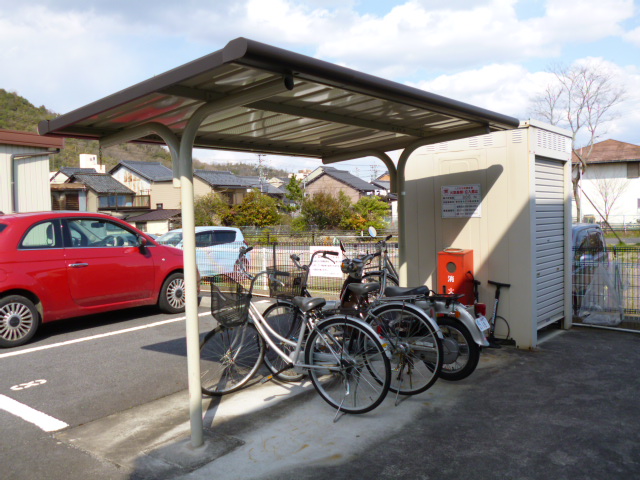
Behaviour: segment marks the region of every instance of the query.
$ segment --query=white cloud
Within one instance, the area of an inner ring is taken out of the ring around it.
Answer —
[[[638,47],[640,47],[640,27],[639,27],[627,32],[623,35],[623,38],[632,44]]]

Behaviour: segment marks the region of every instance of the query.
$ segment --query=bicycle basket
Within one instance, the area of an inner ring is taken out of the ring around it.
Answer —
[[[306,288],[308,275],[308,271],[300,269],[296,267],[280,267],[276,268],[268,266],[267,271],[269,275],[269,286],[270,296],[274,298],[292,298],[296,296],[303,296],[303,290]],[[275,277],[277,282],[272,280],[271,276]]]
[[[238,326],[244,323],[248,318],[249,307],[251,299],[251,294],[247,292],[243,286],[235,280],[229,276],[224,274],[221,274],[210,277],[211,287],[211,312],[216,321],[220,324],[226,327],[231,327]]]

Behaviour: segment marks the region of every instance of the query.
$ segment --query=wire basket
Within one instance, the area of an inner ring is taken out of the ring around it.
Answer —
[[[274,298],[283,298],[290,299],[296,296],[303,296],[303,292],[307,285],[308,271],[294,267],[280,267],[276,268],[268,266],[267,271],[269,275],[269,286],[270,296]],[[275,277],[277,282],[272,280],[271,276]]]
[[[248,317],[251,294],[239,283],[228,275],[224,274],[219,274],[210,277],[211,293],[211,312],[216,321],[220,324],[226,327],[233,327],[238,326],[247,321]]]

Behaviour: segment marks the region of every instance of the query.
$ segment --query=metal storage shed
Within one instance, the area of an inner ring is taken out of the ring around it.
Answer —
[[[390,169],[392,190],[400,192],[399,217],[402,263],[403,245],[402,199],[404,167],[411,152],[422,145],[468,137],[518,127],[517,119],[420,90],[244,38],[236,38],[220,50],[49,121],[40,122],[39,134],[99,140],[103,146],[129,141],[166,144],[172,153],[175,178],[180,178],[182,193],[182,217],[185,234],[185,277],[187,292],[187,343],[193,445],[200,445],[202,441],[197,315],[192,156],[192,148],[212,148],[321,158],[324,164],[369,156],[378,157]],[[397,168],[386,152],[403,149]]]

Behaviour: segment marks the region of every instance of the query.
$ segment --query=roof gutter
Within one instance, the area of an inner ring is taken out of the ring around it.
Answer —
[[[10,188],[11,194],[11,209],[12,213],[16,213],[17,197],[15,182],[15,161],[27,158],[30,158],[42,156],[47,156],[60,153],[60,149],[59,148],[45,152],[35,153],[17,153],[11,154],[10,159],[10,178],[11,184]]]

